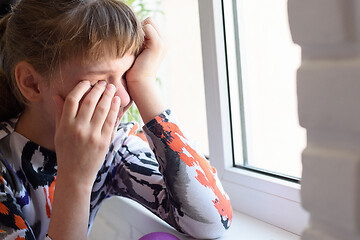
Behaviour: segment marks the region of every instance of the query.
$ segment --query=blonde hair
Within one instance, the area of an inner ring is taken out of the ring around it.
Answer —
[[[116,0],[22,0],[12,8],[12,12],[5,16],[0,22],[0,121],[6,120],[17,115],[23,111],[26,105],[26,101],[17,87],[14,72],[16,65],[21,61],[25,61],[32,65],[36,71],[49,79],[60,64],[74,57],[79,57],[85,61],[99,60],[106,57],[121,57],[128,53],[136,55],[140,52],[144,38],[141,24],[131,9],[125,4]]]

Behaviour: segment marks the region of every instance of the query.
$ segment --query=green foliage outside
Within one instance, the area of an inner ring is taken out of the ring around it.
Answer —
[[[160,8],[161,0],[121,0],[125,3],[130,6],[136,14],[140,21],[142,21],[148,17],[150,16],[152,17],[156,15],[157,14],[163,14],[163,12],[158,8]],[[129,122],[134,121],[138,123],[141,127],[142,120],[139,111],[134,103],[130,108],[125,114],[121,121],[122,122]],[[161,82],[159,78],[157,78],[156,81],[161,86]]]
[[[141,21],[143,21],[146,17],[150,16],[154,16],[156,14],[163,14],[163,12],[159,9],[160,3],[161,5],[161,0],[123,0],[123,2],[132,7],[132,8],[140,20]]]

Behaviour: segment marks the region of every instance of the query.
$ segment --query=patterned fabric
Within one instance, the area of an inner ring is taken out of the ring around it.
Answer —
[[[197,238],[214,238],[219,236],[230,226],[232,215],[230,202],[217,177],[215,169],[189,145],[189,141],[179,128],[171,112],[167,110],[144,126],[144,130],[147,136],[148,143],[133,134],[134,123],[120,125],[93,186],[91,197],[90,208],[89,230],[103,200],[112,196],[122,196],[135,200],[178,230]],[[35,144],[13,130],[17,120],[11,120],[0,125],[0,239],[44,239],[49,225],[57,172],[56,154]]]

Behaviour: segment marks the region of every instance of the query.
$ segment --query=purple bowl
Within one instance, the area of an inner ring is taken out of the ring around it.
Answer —
[[[154,232],[145,235],[139,239],[137,240],[180,240],[180,239],[173,235],[169,233],[163,232]]]

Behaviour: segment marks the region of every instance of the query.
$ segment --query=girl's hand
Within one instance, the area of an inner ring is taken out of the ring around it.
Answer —
[[[77,84],[75,88],[68,94],[65,100],[58,96],[53,96],[57,107],[55,143],[55,147],[58,161],[58,179],[61,177],[73,183],[81,184],[86,187],[91,188],[98,172],[105,158],[111,139],[117,118],[120,105],[120,98],[116,96],[114,98],[115,90],[114,84],[107,84],[103,81],[99,81],[92,89],[88,81],[84,81]]]
[[[136,104],[145,123],[149,121],[154,117],[164,111],[166,108],[161,97],[158,87],[155,81],[158,69],[165,55],[167,48],[164,38],[159,29],[150,17],[143,21],[143,30],[145,34],[144,46],[142,51],[136,59],[134,64],[128,71],[126,75],[127,86],[130,95]]]
[[[165,41],[158,27],[151,18],[148,18],[143,21],[143,29],[145,36],[143,46],[143,50],[136,59],[134,64],[128,72],[127,71],[126,77],[128,88],[131,89],[132,85],[145,84],[149,83],[154,84],[159,67],[165,55],[167,49]]]

